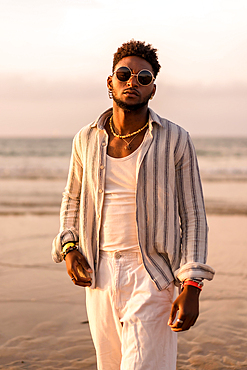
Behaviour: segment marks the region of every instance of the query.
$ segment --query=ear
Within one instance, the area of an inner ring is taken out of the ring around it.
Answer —
[[[107,81],[107,88],[111,90],[112,88],[112,76],[110,76],[112,75],[108,76]]]
[[[153,98],[156,92],[156,84],[154,84],[152,94],[152,98]]]

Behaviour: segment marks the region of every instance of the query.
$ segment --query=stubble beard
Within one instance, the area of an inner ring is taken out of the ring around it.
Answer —
[[[118,107],[122,109],[126,112],[132,112],[137,110],[147,105],[152,95],[152,93],[150,93],[150,95],[143,100],[143,102],[136,104],[128,104],[124,102],[120,99],[116,98],[114,90],[112,90],[112,97],[115,103],[116,103]]]

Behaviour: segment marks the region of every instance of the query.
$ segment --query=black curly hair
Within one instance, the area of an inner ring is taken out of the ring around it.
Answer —
[[[140,57],[144,59],[151,64],[151,65],[153,69],[155,79],[161,67],[158,61],[157,53],[157,49],[153,48],[151,44],[146,44],[145,46],[145,42],[137,41],[133,40],[133,39],[128,42],[124,43],[118,48],[116,53],[114,54],[112,72],[114,72],[115,68],[119,61],[125,57],[130,56],[136,56]]]

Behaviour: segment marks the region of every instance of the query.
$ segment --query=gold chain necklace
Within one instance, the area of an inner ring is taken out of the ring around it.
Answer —
[[[116,137],[121,138],[119,139],[123,139],[136,135],[142,131],[148,126],[149,122],[146,123],[143,127],[136,131],[129,134],[124,135],[120,135],[118,134],[114,131],[112,123],[113,123],[113,116],[111,116],[109,122],[110,129],[112,134]]]

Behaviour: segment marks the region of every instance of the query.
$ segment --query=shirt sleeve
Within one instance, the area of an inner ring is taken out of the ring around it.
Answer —
[[[53,241],[52,246],[52,258],[54,262],[60,262],[64,259],[61,254],[63,246],[69,242],[73,242],[77,243],[79,240],[79,225],[80,205],[80,201],[83,169],[81,155],[80,157],[79,142],[79,133],[74,137],[73,143],[69,171],[67,182],[65,189],[63,193],[61,208],[60,213],[60,231]]]
[[[175,272],[175,278],[181,281],[191,278],[198,278],[212,280],[215,272],[210,266],[206,265],[208,241],[208,228],[205,210],[202,188],[197,160],[195,150],[193,144],[189,135],[188,134],[187,143],[183,155],[177,165],[176,170],[176,182],[178,198],[181,227],[181,261],[180,266]]]

